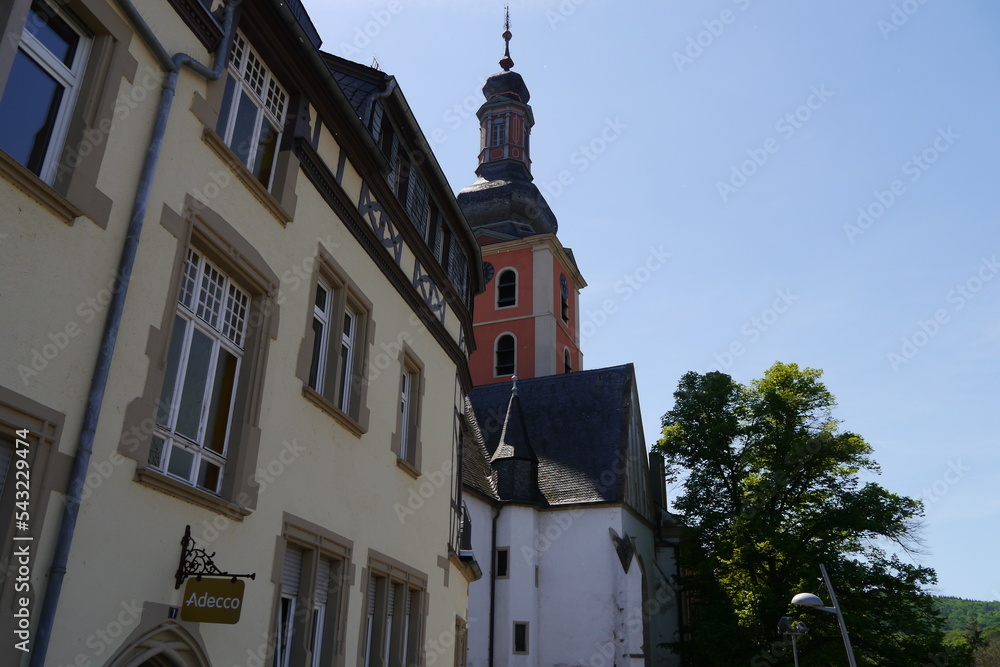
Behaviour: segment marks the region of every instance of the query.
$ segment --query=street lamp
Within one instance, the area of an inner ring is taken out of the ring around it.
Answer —
[[[824,565],[820,563],[820,567],[826,587],[831,596],[832,602],[832,606],[828,607],[823,605],[822,600],[816,595],[809,593],[800,593],[794,596],[791,601],[792,604],[801,605],[836,614],[839,622],[847,654],[849,661],[850,667],[857,667],[848,633],[841,609],[838,604],[835,593]]]
[[[791,617],[786,616],[781,618],[778,624],[778,630],[780,634],[791,637],[793,650],[793,659],[795,667],[799,666],[797,652],[796,637],[805,635],[808,629],[805,623],[800,621],[796,621]]]

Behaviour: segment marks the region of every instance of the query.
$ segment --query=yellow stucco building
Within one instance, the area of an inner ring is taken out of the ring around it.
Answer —
[[[394,78],[325,53],[300,1],[102,0],[15,0],[0,10],[0,256],[4,334],[0,348],[0,663],[51,665],[463,665],[469,582],[478,575],[474,559],[461,549],[460,448],[466,433],[472,298],[483,289],[479,247]],[[193,590],[199,571],[214,588]]]

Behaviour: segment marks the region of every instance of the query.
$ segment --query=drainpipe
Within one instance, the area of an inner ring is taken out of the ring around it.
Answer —
[[[112,295],[89,391],[60,526],[36,633],[36,638],[30,662],[31,667],[43,667],[54,623],[63,581],[67,566],[102,404],[144,219],[180,70],[185,66],[209,81],[218,79],[225,70],[235,31],[233,12],[241,0],[227,0],[222,37],[214,54],[215,66],[210,69],[187,54],[180,53],[170,56],[130,0],[117,0],[118,6],[129,19],[159,63],[168,73],[164,83],[152,135],[141,172],[117,274],[118,284]]]
[[[490,562],[490,600],[489,623],[488,652],[488,667],[494,667],[495,608],[496,604],[495,598],[496,592],[496,550],[497,522],[504,505],[500,504],[497,508],[492,521],[492,528]]]

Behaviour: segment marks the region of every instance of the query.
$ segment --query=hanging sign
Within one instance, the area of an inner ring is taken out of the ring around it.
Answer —
[[[215,578],[191,578],[186,581],[180,615],[182,621],[228,624],[236,624],[240,620],[245,584],[244,580],[238,580]]]

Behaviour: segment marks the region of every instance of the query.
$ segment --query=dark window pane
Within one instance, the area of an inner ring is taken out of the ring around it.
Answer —
[[[515,371],[515,342],[513,336],[505,335],[500,338],[497,344],[496,359],[496,375],[512,375]]]
[[[175,445],[171,447],[170,458],[168,465],[168,472],[184,479],[190,479],[194,457],[193,453],[181,447]]]
[[[64,90],[61,86],[25,53],[18,50],[0,104],[0,148],[35,174],[40,174]]]
[[[180,358],[187,326],[187,321],[176,315],[173,327],[167,361],[167,365],[157,413],[157,424],[167,425],[169,418],[169,410],[173,399],[179,367]]]
[[[350,355],[350,350],[348,346],[342,344],[341,349],[341,359],[340,363],[341,375],[341,381],[338,395],[337,404],[340,409],[347,412],[349,405],[349,397],[350,377],[352,369],[348,368],[348,363]]]
[[[326,311],[327,296],[328,296],[327,290],[321,285],[317,285],[316,297],[315,304],[317,308],[321,311],[325,313]]]
[[[177,418],[175,431],[192,440],[197,440],[199,422],[210,363],[213,344],[212,340],[196,329],[193,333],[187,363],[187,370]]]
[[[498,277],[498,286],[497,307],[507,307],[515,305],[516,301],[516,274],[512,271],[505,271]]]
[[[249,165],[249,157],[254,148],[252,144],[253,136],[257,121],[258,109],[246,94],[242,92],[238,104],[235,125],[229,144],[236,155],[245,165]]]
[[[265,187],[269,187],[274,160],[277,148],[278,133],[267,119],[262,115],[259,139],[257,146],[253,172],[258,179]]]
[[[207,460],[203,459],[201,462],[198,476],[197,485],[211,492],[218,493],[219,483],[221,476],[221,469],[218,465]]]
[[[205,436],[205,447],[220,454],[224,452],[226,441],[226,435],[229,424],[232,399],[235,390],[237,367],[237,358],[226,350],[220,349],[218,357]]]
[[[68,67],[72,67],[73,61],[79,45],[80,37],[71,27],[46,4],[37,1],[32,4],[25,26],[26,31],[32,34],[54,55]]]
[[[319,367],[320,357],[323,341],[323,324],[318,320],[313,318],[313,331],[314,337],[308,383],[310,387],[319,390],[318,381],[320,371]]]
[[[219,136],[224,138],[232,108],[232,104],[236,81],[233,74],[230,72],[226,81],[224,96],[217,125],[216,132]]]

